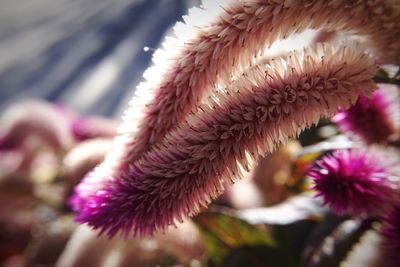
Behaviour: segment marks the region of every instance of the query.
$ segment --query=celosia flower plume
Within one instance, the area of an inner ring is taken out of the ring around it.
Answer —
[[[380,89],[374,92],[371,98],[365,96],[361,96],[355,105],[346,110],[342,109],[333,119],[338,125],[341,130],[347,133],[350,133],[363,140],[366,144],[381,143],[386,142],[398,132],[399,116],[399,107],[397,101],[398,94],[397,93],[398,89],[394,86],[391,88],[387,88],[391,86],[380,84]]]
[[[274,42],[289,35],[311,28],[363,36],[367,47],[380,62],[391,63],[400,62],[399,42],[400,6],[391,0],[383,0],[374,2],[337,0],[323,1],[285,1],[255,0],[222,2],[212,0],[204,2],[202,9],[193,8],[184,19],[186,23],[178,23],[175,28],[177,38],[169,38],[155,54],[154,61],[155,65],[144,74],[147,80],[139,86],[136,92],[137,96],[131,101],[131,106],[125,113],[124,122],[119,129],[120,134],[115,140],[112,151],[107,155],[104,162],[86,177],[78,190],[83,197],[79,198],[80,205],[73,205],[77,208],[85,205],[86,198],[92,196],[101,189],[110,177],[118,177],[120,172],[126,171],[129,165],[142,157],[146,151],[163,139],[168,132],[181,124],[190,112],[198,112],[199,103],[206,102],[213,88],[230,86],[230,82],[258,60],[259,55]]]
[[[315,184],[313,188],[317,193],[316,195],[323,198],[324,204],[328,204],[335,213],[342,214],[349,213],[355,216],[369,216],[380,215],[389,209],[395,203],[399,200],[398,196],[399,184],[391,179],[392,174],[390,168],[376,155],[370,152],[358,149],[352,150],[338,150],[329,155],[324,156],[321,160],[317,161],[316,166],[307,174],[312,177]]]
[[[91,214],[85,209],[89,206],[95,207],[97,202],[93,200],[109,185],[121,177],[132,175],[131,179],[139,179],[131,172],[133,167],[145,161],[153,154],[159,154],[163,147],[169,148],[169,143],[174,143],[178,148],[189,144],[169,141],[172,136],[182,138],[177,133],[183,129],[189,132],[193,130],[184,128],[193,119],[197,123],[214,117],[203,110],[210,106],[222,107],[235,102],[239,96],[226,98],[221,87],[246,87],[247,83],[263,83],[259,68],[249,68],[257,62],[265,49],[274,42],[296,32],[301,32],[308,28],[319,29],[362,36],[367,48],[372,54],[379,62],[392,63],[400,62],[399,41],[396,37],[400,30],[400,6],[393,0],[384,0],[375,2],[338,0],[324,1],[285,1],[249,0],[247,1],[233,1],[223,5],[217,1],[208,1],[203,9],[193,9],[185,19],[186,25],[179,22],[176,28],[177,38],[169,38],[164,45],[165,51],[161,49],[155,53],[155,66],[145,73],[147,80],[139,86],[137,92],[138,98],[133,99],[131,106],[125,113],[124,122],[120,128],[120,134],[115,140],[112,151],[95,171],[88,175],[77,189],[77,193],[71,202],[76,210],[83,216],[77,216],[85,221],[83,214]],[[284,130],[277,132],[271,129],[272,140],[266,140],[268,149],[257,149],[256,152],[269,151],[286,136],[293,136],[295,132],[306,127],[322,115],[330,114],[342,101],[347,108],[349,102],[354,103],[359,91],[366,94],[371,88],[370,80],[366,79],[358,85],[351,83],[351,88],[358,88],[350,94],[337,94],[335,98],[329,98],[329,104],[317,89],[312,97],[303,90],[293,95],[289,91],[284,97],[272,95],[282,84],[274,85],[271,90],[271,106],[258,108],[255,113],[264,120],[278,117],[280,113],[289,114],[292,110],[290,102],[283,104],[282,100],[286,97],[307,103],[315,98],[324,102],[326,110],[310,108],[306,114],[295,114],[298,118],[277,127]],[[134,233],[151,233],[157,228],[163,229],[165,223],[170,224],[177,218],[191,210],[187,209],[163,219],[159,224],[151,219],[148,229],[143,229],[143,219],[134,219],[131,224],[139,221]],[[343,53],[351,57],[344,60],[341,54],[335,55],[339,62],[353,62],[361,72],[354,77],[369,77],[370,72],[363,73],[359,68],[363,64],[372,72],[373,66],[348,53],[343,48]],[[309,58],[298,55],[292,55],[299,58],[289,60],[297,71],[301,67],[307,68]],[[276,73],[280,79],[286,67],[285,61],[272,64],[282,71]],[[323,77],[334,62],[331,58],[326,65],[322,64],[320,70]],[[337,87],[337,81],[318,85],[318,88]],[[300,82],[286,73],[285,78],[291,80],[290,85]],[[339,80],[344,69],[349,69],[347,64],[338,69]],[[216,96],[210,96],[212,89],[216,89],[221,93]],[[221,115],[229,116],[224,108],[220,108]],[[213,146],[207,141],[203,141],[203,147]],[[182,176],[185,166],[178,166]],[[366,84],[365,92],[357,87]],[[291,75],[296,78],[298,73],[294,71]],[[247,70],[243,78],[241,74],[242,70]],[[165,160],[164,155],[155,159]],[[308,73],[309,77],[314,77],[314,73]],[[148,166],[146,171],[151,171],[152,167]],[[188,118],[188,113],[196,113]],[[341,89],[349,87],[346,83]],[[237,81],[231,86],[232,79]],[[153,164],[157,164],[158,160],[153,160]],[[214,196],[206,192],[205,196]],[[241,116],[239,112],[233,116]],[[234,166],[237,161],[232,160]],[[222,187],[214,185],[217,189]]]
[[[267,0],[221,1],[210,0],[204,2],[202,9],[196,8],[191,10],[184,23],[178,23],[175,29],[177,38],[169,38],[164,44],[164,48],[157,51],[154,58],[155,66],[146,72],[147,81],[141,84],[137,90],[137,97],[132,100],[130,108],[125,112],[124,121],[120,128],[121,135],[116,141],[104,164],[95,171],[96,181],[100,181],[109,175],[114,175],[113,171],[126,168],[128,164],[138,158],[153,145],[162,140],[169,131],[184,121],[189,111],[197,112],[198,105],[209,95],[216,84],[228,85],[232,75],[240,74],[240,70],[246,69],[263,50],[274,42],[289,35],[309,28],[346,33],[365,37],[366,43],[380,61],[386,63],[400,63],[400,57],[400,20],[400,5],[394,0],[367,1],[325,0],[310,1],[306,0]]]
[[[279,144],[297,136],[302,130],[316,123],[322,117],[329,117],[336,113],[339,106],[347,107],[355,103],[359,94],[368,95],[376,88],[372,80],[376,67],[371,59],[357,43],[351,42],[343,45],[334,44],[324,45],[319,44],[301,51],[291,53],[285,58],[277,58],[268,64],[260,64],[250,68],[236,79],[225,92],[217,91],[207,102],[199,107],[199,112],[189,115],[185,122],[169,133],[161,143],[154,146],[138,160],[133,162],[125,169],[111,178],[101,188],[87,178],[77,187],[75,196],[71,202],[78,212],[77,220],[111,236],[122,230],[125,234],[132,232],[137,235],[148,235],[195,214],[223,191],[223,181],[233,181],[239,178],[242,169],[249,170],[252,164],[259,156],[270,152]]]
[[[400,253],[399,255],[400,247],[400,207],[398,206],[392,209],[385,218],[384,223],[381,230],[381,234],[383,238],[382,245],[382,254],[384,261],[388,267],[396,267],[400,266]]]

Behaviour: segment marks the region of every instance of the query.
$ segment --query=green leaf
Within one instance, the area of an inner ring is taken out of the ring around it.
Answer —
[[[294,262],[293,266],[297,266],[300,260],[303,247],[312,230],[324,216],[325,210],[321,208],[320,202],[309,194],[303,194],[291,198],[284,202],[276,206],[235,211],[227,209],[211,212],[202,213],[194,219],[202,232],[212,259],[215,263],[220,264],[225,255],[234,248],[263,244],[275,249],[277,254],[282,254],[290,258]]]
[[[224,258],[233,249],[241,247],[253,247],[256,245],[263,245],[275,250],[274,256],[280,254],[285,258],[289,257],[292,264],[283,266],[297,266],[300,261],[302,250],[301,250],[309,236],[309,234],[322,218],[324,216],[325,210],[321,208],[320,202],[309,194],[303,194],[291,198],[281,204],[275,206],[263,208],[258,208],[236,211],[225,209],[217,211],[201,213],[195,220],[201,231],[206,242],[209,254],[212,260],[218,265],[222,263]]]
[[[238,216],[243,219],[252,224],[267,224],[271,230],[273,237],[276,241],[280,251],[284,252],[285,256],[290,256],[297,264],[294,266],[298,266],[305,243],[314,227],[325,217],[326,210],[321,208],[320,201],[309,194],[302,194],[293,197],[280,204],[271,207],[257,208],[238,211]]]
[[[208,252],[211,258],[216,264],[220,264],[231,249],[238,248],[244,246],[260,245],[271,246],[276,245],[267,228],[252,225],[243,220],[224,213],[211,211],[205,211],[193,219],[202,233],[207,247]]]

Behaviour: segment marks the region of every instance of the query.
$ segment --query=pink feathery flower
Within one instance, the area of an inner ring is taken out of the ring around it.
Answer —
[[[396,267],[400,266],[400,253],[399,255],[400,249],[400,207],[398,206],[392,209],[387,215],[384,220],[384,224],[383,225],[380,233],[383,238],[381,250],[384,258],[384,262],[386,263],[388,267]]]
[[[138,159],[154,145],[162,141],[169,131],[180,125],[190,112],[198,112],[199,103],[206,102],[214,88],[229,86],[231,80],[257,61],[259,56],[276,41],[307,29],[311,28],[363,36],[370,50],[381,63],[396,63],[400,62],[400,24],[400,6],[391,0],[369,1],[325,0],[310,1],[306,0],[274,0],[226,1],[226,4],[219,1],[210,0],[205,2],[203,8],[195,8],[190,11],[188,16],[184,17],[185,23],[178,23],[175,28],[177,38],[168,38],[161,49],[157,50],[154,57],[155,66],[145,72],[146,81],[139,85],[135,93],[137,97],[133,98],[124,116],[124,121],[119,129],[119,135],[115,140],[112,150],[105,159],[85,180],[87,194],[93,194],[102,187],[109,177],[118,176],[118,172],[124,172],[131,163]]]
[[[316,190],[318,196],[322,197],[325,205],[328,204],[335,213],[342,214],[349,213],[355,216],[370,216],[379,215],[388,210],[398,199],[398,193],[396,192],[399,188],[397,183],[393,182],[390,178],[391,174],[389,167],[384,164],[378,156],[361,149],[356,149],[352,150],[340,150],[334,151],[331,155],[327,155],[317,162],[313,169],[307,174],[313,178],[314,184],[313,189]]]
[[[117,175],[110,178],[107,183],[100,188],[89,179],[85,179],[76,189],[75,196],[70,200],[77,213],[77,220],[111,236],[115,235],[120,230],[126,234],[132,231],[136,235],[149,235],[179,221],[188,215],[192,216],[223,192],[223,181],[233,181],[239,178],[242,170],[249,170],[252,162],[257,162],[259,156],[271,152],[275,147],[291,138],[295,137],[304,129],[318,122],[321,117],[329,117],[336,113],[339,106],[348,106],[355,103],[359,94],[369,94],[376,87],[372,80],[376,67],[371,59],[360,46],[353,42],[345,45],[332,44],[328,45],[317,44],[303,51],[290,53],[286,58],[277,58],[268,64],[262,64],[252,67],[235,80],[225,92],[217,90],[207,103],[199,107],[200,112],[190,115],[185,122],[169,133],[163,141]],[[96,187],[95,192],[91,187]]]
[[[394,93],[399,90],[396,88],[390,88],[386,85],[379,85],[380,89],[374,92],[370,98],[365,96],[360,96],[355,105],[346,110],[342,109],[333,119],[334,122],[338,124],[339,128],[344,132],[350,133],[359,138],[368,144],[387,142],[390,138],[396,134],[398,130],[399,114],[397,99],[398,94],[393,94],[389,89],[393,89]]]
[[[267,1],[263,0],[241,1],[230,1],[224,5],[219,1],[211,0],[204,4],[204,9],[194,8],[185,19],[186,25],[180,22],[176,28],[177,38],[168,38],[163,47],[155,53],[155,67],[149,69],[145,75],[148,79],[138,87],[137,93],[138,97],[131,100],[131,106],[125,113],[121,131],[127,138],[115,149],[120,156],[109,157],[116,160],[115,164],[131,162],[163,138],[168,132],[183,121],[189,112],[194,111],[202,100],[211,94],[211,90],[216,83],[228,84],[232,76],[240,69],[246,69],[263,49],[281,38],[285,38],[291,34],[311,28],[319,29],[324,27],[327,31],[346,32],[367,37],[368,43],[379,60],[386,63],[400,63],[400,41],[396,36],[400,36],[400,6],[390,0],[372,1],[323,0],[314,1],[304,0],[290,0]]]

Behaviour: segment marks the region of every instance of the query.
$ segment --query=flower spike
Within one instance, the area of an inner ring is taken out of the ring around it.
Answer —
[[[207,103],[199,107],[200,112],[191,115],[179,127],[167,134],[164,140],[127,167],[126,170],[113,177],[93,195],[91,186],[96,184],[85,181],[77,187],[75,196],[70,200],[78,212],[77,220],[112,236],[120,231],[142,236],[163,230],[168,226],[198,213],[202,206],[206,206],[223,191],[223,181],[234,181],[238,179],[242,170],[249,170],[253,162],[257,162],[258,156],[271,152],[277,146],[296,136],[304,129],[318,122],[321,117],[329,117],[336,113],[339,106],[347,107],[355,103],[359,94],[369,95],[375,88],[372,78],[376,69],[372,60],[357,43],[351,42],[344,45],[333,44],[325,45],[318,44],[303,51],[293,52],[285,58],[278,58],[267,64],[261,64],[251,68],[236,79],[225,93],[218,93],[212,96]]]
[[[229,85],[231,78],[253,63],[266,47],[280,39],[309,28],[316,29],[324,28],[328,31],[345,32],[366,37],[368,47],[382,63],[400,63],[400,40],[400,5],[394,0],[367,1],[325,0],[310,1],[306,0],[273,0],[218,1],[210,0],[203,4],[203,9],[195,8],[184,18],[186,23],[179,23],[175,27],[177,38],[168,38],[161,49],[156,51],[154,59],[155,65],[143,74],[148,80],[139,85],[136,94],[124,116],[124,121],[119,129],[122,136],[114,144],[113,155],[108,156],[106,166],[99,168],[96,175],[100,176],[104,173],[110,174],[116,169],[122,169],[139,157],[153,145],[162,140],[169,131],[183,122],[189,112],[196,112],[200,103],[210,95],[216,84]]]
[[[368,48],[381,63],[400,63],[400,40],[400,7],[395,0],[365,1],[331,0],[318,0],[314,1],[304,0],[263,0],[221,1],[209,0],[204,2],[202,9],[195,8],[190,11],[188,16],[184,17],[185,23],[178,23],[175,28],[177,38],[168,38],[161,49],[156,52],[154,58],[155,66],[149,69],[144,75],[147,80],[138,86],[136,93],[124,115],[124,121],[119,128],[119,136],[115,138],[112,150],[105,159],[84,181],[85,195],[91,196],[101,189],[109,177],[119,176],[119,172],[127,171],[128,166],[140,158],[153,146],[161,142],[168,133],[186,120],[188,114],[202,111],[197,107],[206,101],[214,88],[229,87],[232,79],[237,79],[241,72],[257,62],[265,49],[277,41],[290,35],[311,28],[362,36]],[[81,197],[79,206],[85,205],[85,197]],[[307,97],[304,93],[301,97]]]

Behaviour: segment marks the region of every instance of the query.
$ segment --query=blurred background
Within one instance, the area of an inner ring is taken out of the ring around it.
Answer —
[[[191,7],[198,4],[199,0],[35,0],[31,1],[17,0],[0,0],[0,112],[12,102],[25,98],[43,98],[50,101],[61,102],[80,113],[119,117],[134,91],[135,86],[141,81],[143,71],[151,62],[152,50],[144,51],[144,47],[157,48],[167,32],[187,11]]]

